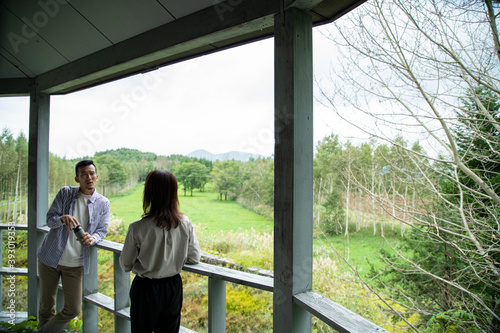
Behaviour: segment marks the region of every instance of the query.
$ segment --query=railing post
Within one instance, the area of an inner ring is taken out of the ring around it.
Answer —
[[[61,288],[59,288],[57,289],[56,300],[56,311],[58,312],[62,310],[64,305],[64,293],[63,293]]]
[[[84,274],[83,281],[83,298],[88,295],[98,293],[97,249],[96,246],[89,247],[90,255],[90,265],[88,274]],[[98,333],[98,306],[88,301],[83,300],[82,318],[83,322],[83,333]]]
[[[213,277],[209,277],[208,286],[208,333],[218,333],[226,331],[226,284],[224,280],[217,278]]]
[[[312,290],[313,228],[313,155],[314,151],[313,128],[313,85],[312,56],[312,19],[310,14],[295,7],[290,6],[275,16],[275,53],[275,179],[274,212],[274,284],[273,307],[273,333],[299,333],[311,331],[311,314],[293,302],[294,295]],[[293,1],[283,1],[284,5]]]
[[[28,271],[28,316],[38,316],[38,301],[39,297],[38,288],[39,287],[37,270],[38,266],[37,255],[37,250],[43,239],[44,234],[36,229],[46,223],[46,213],[48,209],[48,190],[49,160],[49,134],[50,112],[50,95],[38,92],[35,85],[33,85],[30,97],[30,105],[28,163]]]
[[[130,321],[126,318],[115,314],[119,311],[125,308],[130,306],[129,301],[130,279],[130,272],[124,272],[121,268],[119,262],[120,253],[113,252],[114,258],[114,285],[115,319],[114,317],[115,325],[115,332],[125,333],[129,333],[131,330]]]

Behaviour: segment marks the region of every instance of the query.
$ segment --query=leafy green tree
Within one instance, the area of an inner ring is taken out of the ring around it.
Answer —
[[[234,160],[228,161],[219,161],[215,162],[212,170],[211,175],[212,181],[215,187],[219,192],[220,198],[222,201],[222,196],[225,192],[225,198],[227,201],[227,194],[229,193],[236,197],[239,192],[240,187],[241,183],[241,176],[240,169],[242,162]]]
[[[457,137],[457,145],[460,156],[469,169],[479,178],[486,183],[496,194],[500,195],[500,101],[500,95],[483,86],[479,86],[470,90],[462,101],[462,108],[457,112],[459,123],[455,130]],[[465,173],[459,170],[459,186],[470,189],[464,195],[453,198],[458,204],[465,205],[469,214],[468,220],[475,232],[475,238],[481,239],[482,247],[487,248],[498,246],[500,235],[498,227],[498,218],[500,211],[499,205],[490,197],[477,195],[481,190],[481,186]],[[492,274],[488,276],[483,276],[479,279],[473,277],[476,282],[474,289],[483,291],[485,296],[490,298],[491,309],[498,317],[492,317],[490,328],[493,331],[500,331],[500,282],[499,275]],[[496,251],[488,252],[483,261],[474,254],[469,255],[469,260],[482,265],[491,265],[496,268],[500,267],[500,252]],[[460,194],[462,190],[454,186],[453,195]]]
[[[343,147],[337,136],[333,134],[322,139],[316,146],[317,151],[314,160],[314,167],[313,171],[314,181],[314,193],[317,209],[316,213],[317,225],[321,230],[327,233],[331,233],[339,228],[344,229],[338,224],[345,216],[343,212],[345,207],[341,196],[344,192],[342,182],[342,176],[339,168],[340,166],[339,162],[343,154]],[[323,214],[321,207],[325,210]]]
[[[455,133],[457,137],[457,145],[461,156],[465,164],[494,190],[498,194],[500,194],[500,129],[498,125],[500,120],[500,96],[483,86],[479,86],[468,92],[466,97],[462,101],[462,107],[457,111],[459,124],[455,127]],[[482,216],[489,216],[488,212],[480,211],[491,206],[491,199],[486,198],[480,199],[476,197],[468,197],[466,201],[479,207],[475,211]],[[460,183],[479,192],[481,187],[467,175],[460,171]]]
[[[28,142],[23,132],[21,132],[16,139],[17,167],[17,173],[15,187],[13,212],[15,217],[22,214],[23,200],[24,196],[27,195],[27,183],[28,161]],[[25,205],[27,209],[27,201]]]
[[[1,198],[3,209],[2,219],[9,220],[13,219],[13,212],[12,210],[15,200],[14,196],[17,172],[18,168],[16,145],[14,137],[10,130],[4,128],[0,136],[0,184]]]
[[[193,194],[193,190],[197,188],[203,189],[209,178],[209,172],[208,168],[204,165],[198,162],[183,162],[176,167],[174,173],[179,183],[183,186],[184,190],[184,195],[186,195],[187,191],[191,191],[191,197]]]
[[[240,168],[242,180],[242,187],[237,199],[241,202],[245,201],[254,206],[264,205],[268,207],[274,207],[274,160],[271,158],[260,158],[258,159],[253,159],[242,164]]]
[[[120,162],[122,165],[126,175],[127,175],[128,187],[134,186],[139,181],[144,181],[148,173],[156,168],[155,165],[158,159],[156,154],[149,152],[142,152],[136,149],[120,148],[121,149],[108,150],[101,152],[96,152],[95,156],[96,160],[103,156],[111,157]]]
[[[345,220],[345,216],[344,207],[341,194],[337,188],[333,188],[331,192],[328,193],[322,205],[325,209],[326,215],[323,230],[325,233],[330,235],[341,234],[343,229],[342,226]]]
[[[127,180],[127,175],[124,168],[123,164],[117,159],[109,155],[104,154],[94,157],[94,163],[96,164],[98,176],[102,173],[103,177],[99,177],[99,182],[103,189],[103,194],[106,195],[111,191],[111,192],[121,188],[126,184]]]

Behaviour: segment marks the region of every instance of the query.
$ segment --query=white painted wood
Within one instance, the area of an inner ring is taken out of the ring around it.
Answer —
[[[273,279],[268,277],[258,275],[239,271],[227,268],[215,266],[203,263],[200,263],[195,265],[185,265],[183,270],[194,273],[210,277],[215,277],[229,282],[233,282],[239,284],[262,290],[271,291],[273,290]]]
[[[293,303],[293,294],[311,290],[312,286],[312,277],[313,177],[313,110],[312,41],[312,21],[310,15],[296,8],[287,8],[275,17],[275,170],[274,223],[274,284],[273,307],[273,331],[281,333],[303,333],[311,330],[311,314]]]
[[[84,296],[84,300],[96,305],[110,312],[114,312],[114,299],[101,293],[97,292],[98,293],[95,293]]]
[[[294,296],[294,301],[320,319],[341,333],[388,333],[388,331],[372,323],[366,319],[336,303],[316,292],[304,292]]]
[[[12,275],[27,276],[28,274],[28,269],[26,268],[15,268],[3,267],[1,268],[0,269],[0,275]]]
[[[226,331],[226,283],[224,280],[214,277],[209,277],[208,286],[208,333],[218,333]]]
[[[38,267],[37,251],[43,240],[44,234],[36,229],[46,223],[46,214],[48,210],[48,189],[49,167],[49,134],[50,112],[50,95],[40,93],[33,85],[30,95],[28,157],[28,270],[28,316],[38,316],[38,288],[39,284],[37,271]]]

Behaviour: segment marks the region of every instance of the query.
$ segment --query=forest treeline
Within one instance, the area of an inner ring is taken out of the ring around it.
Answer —
[[[348,142],[342,142],[333,134],[317,143],[314,164],[315,225],[328,234],[338,234],[348,232],[349,210],[357,210],[356,227],[373,222],[374,234],[378,232],[376,226],[392,215],[393,227],[396,220],[411,221],[410,211],[426,196],[413,187],[407,173],[412,169],[416,178],[420,175],[407,159],[403,158],[399,145],[405,146],[409,145],[402,137],[396,138],[398,145],[377,144],[376,140],[356,146]],[[98,191],[105,195],[119,194],[144,181],[149,171],[159,168],[171,170],[177,176],[183,195],[191,195],[197,191],[204,191],[208,182],[221,200],[235,200],[243,206],[269,218],[273,219],[274,189],[274,162],[273,157],[254,159],[244,162],[235,160],[217,161],[179,155],[164,156],[127,148],[98,152],[90,158],[95,162],[99,176]],[[25,134],[21,132],[16,138],[9,129],[4,128],[0,138],[0,178],[2,213],[1,217],[3,222],[14,219],[25,221],[27,190],[28,143]],[[68,159],[49,153],[49,197],[53,198],[61,186],[76,185],[74,165],[81,159]],[[416,151],[423,150],[417,142],[410,148]],[[399,175],[397,169],[405,169],[406,176]],[[374,200],[370,193],[379,193],[379,199]],[[379,231],[383,236],[383,227]]]

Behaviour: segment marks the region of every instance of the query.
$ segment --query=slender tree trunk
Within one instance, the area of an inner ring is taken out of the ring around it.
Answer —
[[[7,192],[7,222],[10,222],[11,210],[11,192],[10,188]]]
[[[349,218],[349,204],[350,186],[350,173],[348,170],[347,180],[346,199],[346,211],[345,224],[346,228],[345,232],[345,236],[348,236]]]
[[[496,53],[499,60],[500,60],[500,49],[499,34],[498,29],[496,23],[496,17],[493,6],[492,1],[493,0],[484,0],[485,4],[486,5],[489,19],[490,26]]]
[[[17,173],[15,187],[14,197],[13,216],[13,222],[16,223],[17,223],[17,208],[18,194],[20,178],[20,173],[21,165],[20,160],[18,164]]]
[[[384,213],[383,204],[381,201],[380,206],[380,211],[381,209],[380,216],[380,224],[381,236],[384,237]],[[378,192],[380,197],[382,194],[381,195],[380,185],[380,181],[379,183],[379,187]]]
[[[400,229],[401,229],[401,237],[404,237],[405,228],[406,224],[406,219],[408,208],[407,202],[408,184],[406,184],[405,187],[404,203],[403,210],[403,217]]]
[[[361,229],[361,225],[363,221],[362,211],[361,196],[361,192],[362,191],[358,190],[358,199],[356,204],[357,208],[357,218],[356,216],[357,226],[356,231],[358,231]]]
[[[396,195],[395,178],[395,174],[393,171],[392,180],[392,185],[391,183],[392,190],[392,230],[393,232],[395,227],[396,209]]]
[[[377,218],[375,200],[375,176],[374,167],[372,163],[372,180],[371,189],[372,195],[371,193],[372,199],[372,210],[373,230],[373,234],[375,237],[377,230]]]
[[[416,210],[415,204],[415,200],[416,192],[417,191],[413,190],[412,197],[412,213],[410,215],[410,224],[413,225],[413,215]]]
[[[321,204],[321,191],[322,181],[322,177],[320,177],[319,184],[317,192],[318,192],[317,207],[317,225],[319,228],[320,222]]]

